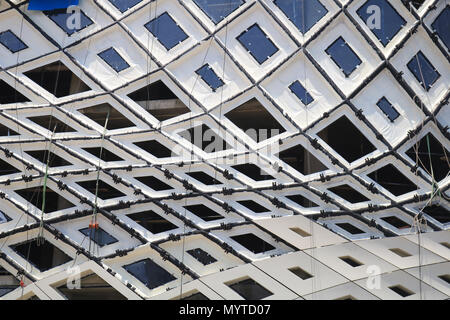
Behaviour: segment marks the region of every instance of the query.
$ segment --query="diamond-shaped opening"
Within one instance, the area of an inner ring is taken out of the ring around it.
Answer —
[[[9,272],[0,266],[0,297],[4,296],[5,295],[19,287],[20,284],[18,280]]]
[[[422,209],[422,211],[439,222],[442,223],[446,223],[450,222],[450,211],[448,211],[445,207],[438,205],[431,205],[426,207]]]
[[[256,181],[262,181],[267,180],[274,179],[274,177],[270,175],[256,165],[251,163],[246,163],[244,164],[232,166],[232,168],[238,171]]]
[[[337,223],[336,226],[344,230],[353,235],[360,234],[366,233],[364,231],[358,228],[352,224],[350,223]]]
[[[33,151],[26,151],[24,152],[39,161],[45,164],[49,161],[48,164],[49,167],[58,167],[72,165],[72,164],[54,153],[47,150],[37,150]]]
[[[95,272],[80,279],[80,288],[68,288],[66,283],[58,287],[57,286],[57,290],[63,294],[68,300],[126,300],[128,299],[115,289],[99,276]]]
[[[165,158],[170,157],[173,155],[175,156],[170,149],[160,143],[156,140],[148,140],[146,141],[138,142],[134,142],[135,145],[152,155],[157,158]]]
[[[148,258],[123,266],[123,268],[150,289],[153,289],[172,281],[176,279],[175,277],[168,272],[163,268]]]
[[[182,300],[209,300],[205,295],[200,292],[196,292],[181,299]]]
[[[162,217],[153,211],[149,209],[148,211],[138,212],[126,216],[131,219],[147,230],[154,234],[156,234],[167,231],[172,230],[177,228],[177,226]]]
[[[249,250],[250,251],[256,254],[268,251],[275,249],[273,246],[257,236],[252,233],[246,233],[248,234],[243,234],[230,237],[230,238]]]
[[[303,34],[310,30],[316,23],[326,15],[328,11],[322,4],[319,0],[274,0],[274,2],[288,18]]]
[[[299,194],[295,194],[297,195],[290,195],[285,197],[305,208],[319,207],[317,206],[319,205],[315,203],[309,199]]]
[[[161,191],[173,189],[173,187],[165,183],[157,178],[153,176],[147,176],[145,177],[135,177],[135,179],[139,181],[155,191]]]
[[[279,158],[290,166],[304,175],[307,175],[326,170],[329,169],[313,155],[302,146],[299,144],[295,146],[285,150],[276,155],[279,157]]]
[[[343,184],[343,185],[333,187],[328,189],[330,191],[347,201],[353,204],[354,203],[369,201],[371,200],[369,199],[348,185],[347,184]]]
[[[397,255],[401,257],[410,257],[411,255],[411,254],[399,248],[390,248],[389,250]]]
[[[343,256],[338,258],[340,259],[346,263],[353,267],[358,267],[364,264],[360,262],[354,258],[350,256]]]
[[[298,267],[293,267],[288,269],[289,271],[293,273],[297,276],[303,280],[306,280],[313,277],[313,275],[312,275],[306,271],[301,268],[297,266]]]
[[[20,103],[29,102],[30,100],[20,93],[6,82],[2,80],[0,80],[0,93],[1,91],[0,100],[0,104]]]
[[[357,13],[364,22],[368,25],[370,29],[385,47],[401,29],[402,27],[406,25],[406,21],[402,17],[388,1],[384,0],[369,0],[362,6],[357,10]],[[370,9],[375,6],[380,9],[381,18],[379,27],[378,25],[372,26],[372,21],[373,11]]]
[[[153,116],[160,121],[164,121],[183,114],[190,112],[191,110],[179,100],[177,96],[161,81],[157,81],[131,93],[128,96]]]
[[[207,153],[218,152],[229,149],[232,147],[213,130],[205,124],[201,124],[188,129],[179,133],[179,135]]]
[[[397,286],[392,286],[388,288],[390,289],[402,297],[406,297],[415,294],[412,291],[400,285],[395,285]]]
[[[411,8],[411,4],[414,8],[419,9],[421,7],[426,0],[402,0],[402,1],[409,10]]]
[[[432,29],[436,32],[447,48],[449,51],[450,49],[450,34],[448,31],[449,27],[450,15],[450,6],[447,5],[445,8],[439,15],[431,25]]]
[[[240,6],[244,3],[242,0],[193,0],[207,16],[216,24],[217,24],[233,12]]]
[[[430,133],[426,134],[419,142],[414,145],[408,150],[406,151],[406,155],[412,159],[416,163],[418,163],[419,167],[431,175],[433,175],[435,180],[439,181],[443,179],[447,176],[449,169],[448,161],[449,157],[449,154],[446,148]],[[415,152],[417,146],[417,154]],[[430,170],[432,166],[433,170]]]
[[[186,252],[192,256],[201,263],[206,266],[207,265],[217,262],[217,260],[207,252],[203,250],[200,248],[194,248],[196,249],[187,250]]]
[[[444,281],[448,284],[450,285],[450,274],[446,274],[438,276],[438,278],[442,279]]]
[[[215,185],[222,184],[222,183],[213,177],[209,175],[202,171],[197,171],[195,172],[187,172],[186,174],[191,177],[206,185]]]
[[[125,194],[114,188],[113,187],[102,180],[98,180],[98,197],[103,200],[107,200],[111,199],[125,196]],[[96,188],[97,180],[91,180],[89,181],[75,182],[79,185],[94,195],[96,194]]]
[[[386,222],[398,229],[407,229],[411,227],[411,225],[407,223],[395,216],[390,216],[386,217],[383,217],[380,219]]]
[[[396,196],[398,196],[412,191],[417,190],[417,186],[413,183],[397,169],[391,164],[389,164],[369,174],[368,177],[370,178],[379,184],[384,188]]]
[[[1,159],[0,160],[0,176],[12,174],[20,172],[20,170],[19,170],[5,161]]]
[[[234,124],[242,130],[254,140],[260,142],[272,137],[273,137],[286,131],[284,127],[278,122],[256,98],[254,98],[225,114],[225,116]],[[252,118],[252,122],[248,120]]]
[[[240,200],[242,201],[237,201],[237,202],[253,212],[258,213],[268,212],[271,211],[258,203],[252,200]]]
[[[420,51],[408,62],[407,67],[415,77],[422,87],[428,91],[437,80],[440,76],[440,74],[423,53]]]
[[[221,219],[225,218],[223,216],[219,214],[215,211],[208,207],[202,204],[198,204],[196,205],[192,205],[184,206],[184,208],[188,210],[203,220],[207,222]]]
[[[96,229],[92,229],[88,227],[81,229],[78,231],[80,232],[91,240],[96,244],[101,247],[112,244],[117,242],[119,241],[101,228]]]
[[[347,161],[350,163],[377,149],[373,145],[351,121],[346,116],[342,116],[325,128],[320,131],[317,135]]]
[[[45,239],[40,239],[44,242],[37,244],[37,239],[33,239],[18,244],[12,245],[11,249],[18,253],[21,257],[25,259],[42,272],[43,272],[66,263],[73,259],[57,247]]]
[[[20,135],[17,132],[4,125],[3,126],[0,122],[0,137],[3,136],[9,136]]]
[[[250,278],[246,278],[246,279],[233,283],[227,285],[236,292],[246,300],[261,300],[274,294],[265,288],[254,280]]]
[[[76,132],[76,130],[71,127],[66,123],[51,115],[46,115],[42,116],[28,117],[29,120],[33,122],[47,130],[57,133],[68,132]]]
[[[57,61],[50,64],[25,72],[24,75],[58,98],[91,90],[87,85],[66,66],[61,61]]]
[[[44,213],[49,213],[74,207],[74,204],[70,202],[53,190],[47,186],[45,196],[45,204]],[[34,187],[18,190],[13,191],[32,204],[40,210],[42,209],[43,193],[43,186]]]
[[[103,147],[104,148],[98,147],[92,147],[90,148],[83,148],[83,150],[102,160],[106,162],[113,161],[122,161],[125,160],[121,158],[114,153]]]
[[[108,113],[109,111],[109,116],[107,125],[107,129],[110,130],[126,128],[135,126],[135,124],[114,108],[110,105],[106,103],[98,105],[89,107],[77,110],[82,114],[92,120],[104,128]]]

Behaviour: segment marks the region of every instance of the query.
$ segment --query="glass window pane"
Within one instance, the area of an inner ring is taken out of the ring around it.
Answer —
[[[266,35],[256,23],[247,30],[242,33],[237,39],[256,60],[257,60],[260,65],[279,50],[273,43]]]
[[[110,48],[98,54],[98,56],[104,60],[107,64],[117,72],[119,72],[129,67],[129,65],[120,55],[114,48]]]
[[[90,237],[91,240],[101,247],[117,242],[119,241],[101,228],[95,229],[86,228],[80,229],[79,231],[85,235],[85,236]]]
[[[289,87],[290,90],[296,95],[298,99],[300,99],[305,106],[315,100],[311,97],[311,96],[306,90],[300,83],[299,81],[294,81]]]
[[[110,2],[122,13],[133,7],[137,4],[141,2],[143,0],[109,0],[109,2]]]
[[[160,286],[172,281],[176,279],[176,278],[164,269],[150,259],[144,259],[128,265],[123,266],[124,269],[144,284],[150,289],[153,289]]]
[[[15,53],[25,49],[29,47],[23,43],[12,31],[8,30],[0,33],[0,43],[13,53]]]
[[[58,10],[46,11],[42,12],[48,17],[62,29],[70,36],[75,33],[94,23],[88,16],[84,14],[84,12],[80,10],[80,29],[71,29],[67,26],[67,22],[68,18],[73,14],[71,13],[67,13],[67,9],[56,9]]]
[[[204,265],[208,265],[217,262],[217,260],[208,253],[200,248],[196,248],[196,249],[187,250],[186,252],[192,256],[197,260],[203,264]]]
[[[393,121],[397,118],[398,118],[400,114],[397,111],[385,97],[383,97],[378,101],[377,105],[386,115],[391,121]]]
[[[273,293],[268,290],[252,279],[248,277],[248,279],[243,280],[233,284],[230,284],[229,287],[236,292],[246,300],[260,300],[267,297],[272,295]]]
[[[194,0],[195,3],[202,9],[215,24],[217,24],[234,11],[241,5],[244,3],[242,0]]]
[[[450,31],[449,33],[450,27],[450,7],[448,4],[444,10],[443,10],[432,24],[431,26],[433,30],[434,31],[435,31],[446,46],[449,51],[450,49]]]
[[[407,65],[409,70],[412,72],[420,84],[428,91],[434,83],[440,76],[440,75],[430,62],[424,55],[420,50],[410,61]]]
[[[175,46],[188,38],[186,34],[177,24],[169,14],[166,12],[144,25],[151,32],[153,36],[157,38],[160,43],[168,50],[172,49]]]
[[[220,87],[224,85],[224,83],[217,75],[211,67],[207,64],[206,64],[196,71],[196,72],[211,88],[214,91]]]
[[[303,34],[310,30],[317,22],[327,14],[328,10],[324,7],[320,1],[316,0],[275,0],[274,2],[280,9],[294,24]]]
[[[361,60],[359,58],[355,53],[349,46],[341,36],[336,41],[331,44],[326,50],[326,52],[337,65],[344,73],[347,77],[361,64]]]

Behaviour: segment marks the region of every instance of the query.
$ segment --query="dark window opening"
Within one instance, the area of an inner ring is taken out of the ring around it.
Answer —
[[[171,157],[172,155],[172,151],[165,146],[155,140],[147,140],[149,141],[135,142],[134,144],[145,151],[154,156],[157,158],[162,158]]]
[[[262,64],[279,50],[272,41],[256,23],[242,33],[236,38],[239,42],[251,55],[259,64]]]
[[[289,88],[294,95],[306,106],[312,102],[314,101],[314,100],[307,90],[305,89],[301,83],[297,80],[290,85]]]
[[[208,153],[214,152],[218,152],[232,148],[228,143],[206,124],[202,124],[188,129],[179,133],[179,136],[189,141],[199,148]],[[223,131],[224,135],[226,133]]]
[[[396,168],[391,164],[389,164],[369,174],[367,176],[379,184],[384,188],[396,196],[398,196],[412,191],[417,190],[417,186],[413,183]]]
[[[167,220],[163,218],[152,210],[145,211],[136,213],[134,213],[126,216],[131,219],[147,230],[154,234],[156,234],[167,231],[172,230],[178,227]]]
[[[192,294],[181,299],[182,300],[209,300],[205,295],[200,292],[195,292],[197,293]]]
[[[15,53],[28,48],[29,47],[10,30],[6,30],[8,31],[1,32],[0,35],[0,43],[10,51],[10,52]]]
[[[258,203],[252,200],[240,200],[242,201],[237,201],[237,202],[253,212],[258,213],[268,212],[271,211]]]
[[[353,204],[355,203],[362,202],[370,201],[370,199],[369,199],[348,185],[344,184],[342,185],[330,188],[328,190],[347,201]]]
[[[241,296],[246,300],[261,300],[274,294],[262,286],[254,280],[250,278],[246,279],[232,284],[228,284],[229,287]]]
[[[146,286],[150,289],[153,289],[172,281],[177,279],[163,268],[151,260],[147,258],[133,263],[128,265],[123,266],[124,269],[140,281]]]
[[[198,172],[190,172],[186,173],[186,174],[202,183],[206,185],[215,185],[222,184],[222,182],[221,182],[209,175],[201,171],[196,171]]]
[[[256,181],[262,181],[267,180],[274,179],[274,177],[270,175],[256,165],[251,163],[246,163],[244,164],[232,166],[232,168],[238,171]]]
[[[12,220],[9,216],[4,213],[5,212],[0,211],[0,224],[8,222]],[[0,276],[1,274],[1,266],[0,268]]]
[[[153,176],[147,176],[145,177],[135,177],[135,179],[139,181],[155,191],[161,191],[173,189],[173,187],[163,182],[157,178]]]
[[[44,213],[49,213],[74,207],[74,204],[70,202],[61,196],[56,192],[47,186],[46,187],[45,199],[46,198]],[[34,187],[13,191],[30,203],[34,205],[37,209],[42,210],[43,192],[43,186]]]
[[[407,223],[395,216],[391,216],[387,217],[384,217],[380,219],[382,220],[397,228],[398,229],[406,229],[411,227],[411,225]]]
[[[359,58],[353,50],[346,42],[342,37],[340,37],[332,43],[325,51],[336,65],[338,66],[347,78],[362,62],[360,58]]]
[[[439,15],[432,24],[431,26],[434,32],[436,32],[444,44],[447,48],[447,50],[450,50],[450,34],[448,31],[450,27],[449,25],[450,17],[450,6],[447,5],[445,8]]]
[[[347,296],[343,296],[335,299],[333,300],[340,300],[347,301],[358,300],[351,295],[345,295]]]
[[[81,149],[100,159],[106,162],[113,161],[121,161],[125,160],[121,158],[114,153],[103,147],[104,148],[98,147],[93,147],[89,148],[83,148]]]
[[[57,133],[68,132],[76,132],[76,130],[71,127],[57,118],[53,116],[49,115],[45,115],[47,116],[43,116],[29,117],[28,119],[33,122],[47,130]]]
[[[80,112],[80,113],[92,120],[104,128],[107,117],[109,112],[108,122],[106,129],[111,130],[132,127],[136,125],[132,122],[121,113],[107,103],[98,105],[77,110]]]
[[[135,6],[143,0],[108,0],[122,13]]]
[[[98,180],[98,197],[103,200],[107,200],[111,199],[125,196],[125,194],[114,188],[102,180]],[[90,180],[92,181],[88,181],[76,182],[76,183],[86,190],[94,195],[96,194],[96,186],[97,180]]]
[[[420,84],[428,91],[441,75],[439,73],[421,51],[420,51],[408,62],[407,66],[410,71],[415,77]]]
[[[257,99],[253,98],[252,99],[225,114],[225,115],[229,120],[257,142],[260,142],[282,133],[286,131],[284,127],[267,111]],[[248,120],[252,118],[252,122]]]
[[[414,294],[415,293],[406,288],[400,285],[395,285],[397,286],[392,286],[388,288],[395,292],[399,295],[403,297],[406,297]]]
[[[183,30],[173,19],[167,12],[165,12],[156,18],[145,24],[145,28],[168,50],[172,49],[174,47],[188,38],[188,36]]]
[[[0,104],[20,103],[29,102],[30,100],[20,93],[6,82],[2,80],[0,80],[0,92],[2,93],[0,96]]]
[[[449,166],[447,160],[449,156],[447,149],[430,133],[425,136],[417,143],[408,150],[406,151],[406,155],[412,159],[418,166],[431,175],[433,175],[435,180],[439,181],[443,179],[447,176],[449,170]],[[433,169],[433,173],[431,174],[430,162]],[[417,148],[417,159],[416,156],[416,146]]]
[[[233,236],[230,238],[235,241],[250,251],[256,254],[262,253],[263,252],[270,251],[275,249],[276,248],[262,239],[258,237],[252,233],[246,233],[248,234],[244,234]]]
[[[279,157],[279,158],[290,166],[304,175],[307,175],[323,171],[328,169],[325,165],[301,145],[300,144],[283,151],[276,155]]]
[[[196,249],[187,250],[186,252],[188,253],[205,266],[216,262],[218,261],[208,253],[200,248],[194,248]]]
[[[431,206],[424,207],[422,211],[439,222],[444,224],[450,222],[450,213],[445,207],[438,205],[431,205]]]
[[[361,132],[346,116],[343,116],[316,134],[323,140],[341,156],[350,163],[377,149],[373,145]]]
[[[301,268],[299,267],[292,267],[294,268],[289,268],[288,270],[293,273],[297,276],[303,280],[306,280],[313,277],[313,275],[312,275]]]
[[[67,284],[58,287],[57,290],[61,292],[68,300],[126,300],[128,299],[115,289],[104,280],[96,274],[94,273],[80,279],[80,289],[67,288]]]
[[[411,255],[411,254],[399,248],[390,248],[392,249],[388,249],[392,252],[401,257],[410,257]]]
[[[81,233],[88,237],[94,242],[101,247],[114,243],[118,242],[119,241],[101,228],[95,229],[88,228],[84,228],[79,230]]]
[[[399,112],[395,109],[389,101],[384,97],[383,97],[376,104],[388,118],[391,122],[392,122],[400,116]]]
[[[315,203],[309,199],[299,194],[295,195],[290,195],[285,197],[292,201],[305,208],[319,207],[317,206],[319,205]]]
[[[402,1],[406,6],[409,10],[411,7],[409,6],[414,6],[414,8],[419,9],[426,0],[402,0]]]
[[[402,17],[388,1],[384,0],[369,0],[362,6],[357,10],[357,13],[362,20],[367,24],[371,21],[371,17],[374,12],[368,8],[372,6],[377,6],[380,10],[380,28],[369,25],[369,28],[383,45],[385,47],[406,24],[406,21]]]
[[[8,127],[5,126],[0,123],[0,136],[9,136],[18,135],[18,133]],[[1,87],[0,89],[1,91]]]
[[[315,24],[327,14],[328,10],[324,7],[320,1],[316,0],[275,0],[274,2],[294,25],[298,28],[301,33],[304,34],[310,30]]]
[[[293,228],[289,228],[289,229],[302,237],[307,237],[311,236],[311,234],[298,227],[291,227]]]
[[[188,210],[203,220],[207,222],[217,220],[225,218],[224,217],[208,207],[202,204],[198,204],[196,205],[192,205],[184,206],[184,208]]]
[[[26,153],[35,159],[45,164],[47,164],[47,159],[48,161],[48,166],[51,167],[58,167],[72,165],[72,164],[54,153],[47,150],[37,150],[33,151],[25,151],[25,154]]]
[[[130,98],[142,107],[159,121],[163,121],[190,112],[190,109],[179,100],[177,96],[161,81],[158,81],[128,94]]]
[[[355,268],[356,267],[358,267],[364,264],[355,259],[349,256],[338,257],[340,259],[349,265]]]
[[[118,73],[130,67],[130,66],[125,60],[115,49],[111,47],[111,48],[105,50],[99,53],[98,56],[103,60],[114,70]]]
[[[19,170],[13,166],[1,159],[0,160],[0,176],[12,174],[20,172],[20,170]]]
[[[84,12],[80,10],[80,28],[76,29],[77,28],[69,28],[67,23],[69,20],[72,14],[69,10],[69,14],[66,9],[56,9],[58,10],[46,11],[42,12],[49,18],[70,36],[75,33],[93,24],[93,22]]]
[[[448,284],[450,284],[450,274],[445,274],[443,275],[437,276]]]
[[[338,223],[335,225],[353,235],[358,234],[359,234],[366,233],[352,224],[348,223]]]
[[[91,90],[84,82],[60,61],[57,61],[50,64],[25,72],[24,75],[49,92],[58,98]]]
[[[205,64],[205,65],[198,69],[196,72],[203,80],[212,90],[212,91],[216,91],[219,88],[224,85],[224,82],[219,78],[215,72],[211,67],[209,64]]]
[[[12,245],[11,248],[23,258],[25,259],[42,272],[43,272],[66,263],[73,259],[57,247],[45,239],[43,239],[43,243],[37,244],[37,239],[33,239],[19,244]]]
[[[230,14],[236,10],[240,6],[244,3],[242,0],[193,0],[207,16],[216,24],[217,24]]]
[[[450,250],[450,243],[448,242],[441,242],[440,244]]]

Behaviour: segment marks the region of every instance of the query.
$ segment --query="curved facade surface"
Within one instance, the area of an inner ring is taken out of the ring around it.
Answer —
[[[450,296],[449,129],[449,1],[339,0],[80,0],[78,6],[47,11],[30,10],[28,1],[0,1],[0,299],[446,299]]]

